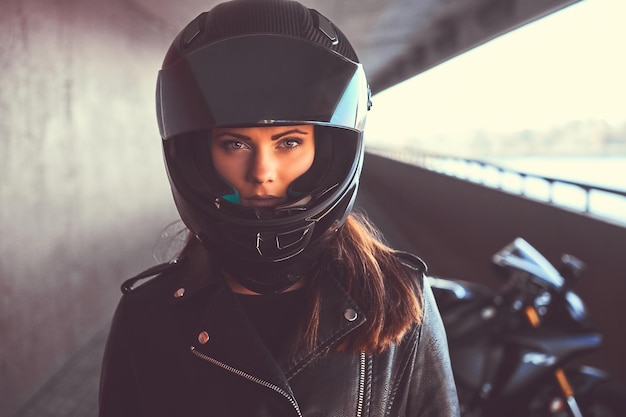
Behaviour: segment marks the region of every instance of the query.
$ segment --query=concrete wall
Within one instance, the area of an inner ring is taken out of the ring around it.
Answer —
[[[124,0],[1,0],[0,8],[0,416],[10,415],[87,340],[108,322],[118,298],[120,281],[152,263],[151,248],[162,227],[176,218],[163,165],[154,110],[154,85],[161,59],[174,34]]]
[[[582,363],[602,367],[626,383],[626,361],[622,358],[626,347],[626,339],[620,318],[624,316],[623,308],[626,291],[626,259],[623,252],[626,247],[626,228],[548,205],[377,156],[367,154],[362,179],[362,192],[358,202],[380,228],[393,246],[416,253],[425,260],[432,275],[462,279],[485,284],[495,289],[501,284],[493,275],[491,256],[518,236],[527,240],[551,261],[557,264],[562,253],[574,254],[587,264],[588,272],[576,288],[588,307],[604,336],[602,351],[581,358]]]

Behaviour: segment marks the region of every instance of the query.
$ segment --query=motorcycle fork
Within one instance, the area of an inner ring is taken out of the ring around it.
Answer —
[[[565,373],[562,368],[559,367],[555,369],[555,377],[565,400],[573,416],[574,417],[583,417],[583,416],[575,398],[573,390]],[[527,306],[525,310],[525,314],[531,326],[536,328],[541,325],[541,319],[534,306]]]

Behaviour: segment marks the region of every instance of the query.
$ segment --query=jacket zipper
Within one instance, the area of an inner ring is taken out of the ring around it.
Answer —
[[[246,379],[276,392],[288,399],[291,404],[299,416],[302,417],[302,414],[296,401],[290,394],[278,386],[276,385],[256,377],[223,363],[200,352],[193,346],[191,346],[191,352],[196,356],[221,368]],[[362,362],[364,363],[364,358],[362,358]]]
[[[289,400],[289,401],[299,416],[302,417],[302,414],[296,401],[290,394],[276,385],[256,377],[223,363],[200,352],[192,345],[191,350],[194,355],[204,360],[255,383],[277,392]],[[360,352],[359,387],[356,417],[361,417],[363,412],[366,368],[366,356],[365,352]]]
[[[361,352],[360,355],[359,383],[358,401],[357,406],[357,410],[356,417],[361,417],[363,412],[364,398],[365,385],[366,363],[366,356],[365,352]]]

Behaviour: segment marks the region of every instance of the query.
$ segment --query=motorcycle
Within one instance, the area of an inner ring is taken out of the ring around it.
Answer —
[[[584,263],[572,255],[563,255],[558,269],[524,239],[518,238],[493,256],[492,260],[498,277],[503,280],[503,286],[497,293],[482,285],[461,280],[429,277],[447,333],[452,367],[458,391],[462,417],[567,417],[626,417],[626,389],[602,370],[586,366],[573,366],[572,359],[580,355],[600,348],[602,339],[582,300],[572,289],[585,271]]]

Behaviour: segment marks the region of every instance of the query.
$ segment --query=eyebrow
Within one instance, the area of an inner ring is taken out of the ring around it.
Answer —
[[[282,137],[290,134],[297,133],[305,135],[308,135],[309,133],[296,128],[292,129],[272,135],[271,138],[272,141],[276,141]],[[232,136],[238,139],[244,141],[248,141],[252,139],[248,136],[228,131],[224,131],[216,135],[216,139],[220,138],[225,135]]]
[[[287,131],[276,134],[271,136],[271,140],[274,141],[286,135],[297,133],[305,135],[308,135],[308,133],[306,132],[296,128],[297,129],[292,129]]]
[[[232,132],[228,131],[223,131],[225,132],[221,132],[215,136],[215,139],[219,139],[224,136],[232,136],[238,139],[243,141],[247,141],[251,140],[250,137]]]

